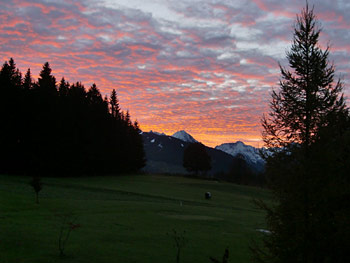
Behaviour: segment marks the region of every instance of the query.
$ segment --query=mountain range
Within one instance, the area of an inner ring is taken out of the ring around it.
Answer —
[[[184,149],[190,144],[198,141],[185,131],[182,130],[177,132],[170,136],[165,134],[152,131],[142,133],[144,143],[144,147],[147,161],[144,171],[154,173],[188,174],[183,165],[182,167]],[[256,148],[252,146],[246,145],[243,142],[239,141],[234,143],[228,143],[222,144],[213,148],[205,146],[207,151],[211,158],[212,169],[207,173],[210,175],[229,172],[232,168],[232,164],[235,158],[243,158],[252,171],[259,173],[263,171],[265,163],[260,154],[261,149]]]

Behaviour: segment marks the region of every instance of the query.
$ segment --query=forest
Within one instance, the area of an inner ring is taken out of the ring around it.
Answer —
[[[12,58],[3,64],[0,73],[0,120],[1,124],[0,137],[0,173],[21,174],[40,176],[92,175],[124,173],[140,170],[145,164],[145,158],[140,128],[137,121],[132,121],[128,111],[124,112],[120,109],[116,91],[112,91],[109,97],[103,97],[95,83],[87,90],[81,82],[71,84],[63,78],[57,83],[48,62],[44,63],[37,82],[33,78],[29,68],[23,77]]]

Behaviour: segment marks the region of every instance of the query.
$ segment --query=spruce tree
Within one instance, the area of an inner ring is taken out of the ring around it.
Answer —
[[[120,110],[119,103],[117,97],[117,95],[115,89],[113,89],[110,96],[109,102],[112,116],[116,118],[120,118]]]
[[[31,89],[33,85],[33,82],[30,69],[29,67],[25,75],[23,83],[23,89],[27,91]]]
[[[87,99],[89,103],[89,104],[94,105],[102,104],[103,101],[102,96],[100,92],[95,83],[90,87],[90,88],[87,93]]]
[[[0,171],[9,172],[17,171],[23,169],[22,160],[21,149],[23,145],[23,136],[21,136],[21,131],[23,128],[23,116],[25,112],[24,99],[22,92],[22,75],[11,57],[9,61],[4,63],[0,71],[0,123],[1,127],[0,132]]]
[[[40,73],[40,75],[38,81],[38,87],[42,93],[44,93],[50,95],[56,95],[57,91],[56,86],[56,81],[55,77],[51,74],[52,72],[52,70],[48,62],[46,62],[43,66],[43,68]]]
[[[62,97],[66,97],[68,94],[69,89],[70,85],[69,84],[65,79],[63,76],[62,78],[59,85],[58,90],[59,96]]]
[[[0,72],[0,82],[1,88],[6,88],[4,87],[11,89],[21,89],[22,83],[22,75],[19,70],[16,66],[16,64],[13,59],[14,58],[10,58],[9,62],[5,62]]]
[[[320,132],[326,127],[332,126],[330,116],[347,115],[343,98],[341,81],[334,82],[335,66],[329,63],[329,47],[323,50],[318,43],[321,30],[312,9],[307,4],[305,8],[297,18],[291,50],[287,54],[289,69],[280,66],[281,74],[279,89],[272,92],[269,116],[262,119],[263,130],[263,138],[267,147],[276,147],[275,153],[267,158],[266,171],[267,177],[276,205],[272,207],[261,202],[257,202],[267,213],[267,226],[270,234],[264,236],[264,248],[254,247],[252,251],[257,262],[343,262],[337,260],[328,253],[319,253],[326,250],[328,245],[327,238],[331,239],[331,231],[324,233],[325,237],[320,236],[326,224],[332,222],[332,215],[334,209],[331,205],[326,210],[318,205],[329,193],[322,191],[322,185],[319,181],[328,182],[333,174],[326,172],[318,173],[316,167],[320,165],[320,159],[315,158],[314,146],[319,143]],[[323,184],[323,188],[331,187]],[[337,129],[334,125],[332,129]]]
[[[57,169],[58,163],[57,163],[59,151],[58,150],[60,122],[58,122],[60,113],[60,110],[58,106],[58,94],[56,84],[56,79],[52,74],[52,69],[47,61],[43,66],[43,67],[39,75],[38,81],[34,86],[31,98],[31,106],[32,110],[31,117],[32,124],[31,125],[32,135],[31,145],[34,149],[33,166],[37,166],[41,173],[50,173]]]
[[[329,46],[324,51],[319,45],[319,36],[321,31],[316,20],[313,9],[309,9],[308,4],[299,17],[298,15],[294,31],[294,37],[291,49],[287,54],[290,70],[285,68],[280,65],[281,75],[282,78],[279,83],[280,89],[272,92],[272,100],[270,103],[271,110],[268,117],[264,116],[262,121],[263,129],[263,138],[267,147],[284,147],[296,143],[308,146],[313,142],[318,129],[323,125],[326,115],[333,111],[338,111],[344,108],[344,100],[341,94],[343,85],[341,81],[334,83],[334,78],[335,68],[333,64],[329,64],[328,58],[329,54]]]
[[[145,153],[143,143],[142,132],[137,121],[134,121],[133,125],[132,126],[132,132],[133,148],[133,152],[132,159],[133,157],[133,162],[132,164],[133,170],[137,171],[144,167],[146,164]]]

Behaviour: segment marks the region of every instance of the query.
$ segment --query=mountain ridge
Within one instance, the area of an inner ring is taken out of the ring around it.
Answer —
[[[143,132],[142,135],[144,143],[144,147],[147,161],[146,166],[142,169],[146,172],[153,173],[189,174],[183,166],[183,154],[186,147],[192,143],[174,137],[153,132]],[[230,170],[234,157],[222,151],[209,147],[205,146],[207,151],[211,158],[212,169],[207,174],[207,176],[212,176],[219,173],[225,173]]]
[[[198,141],[185,131],[181,130],[170,136],[162,133],[151,131],[142,133],[147,162],[146,167],[143,169],[148,172],[159,173],[177,173],[184,174],[188,173],[182,165],[184,149],[190,144]],[[212,169],[208,174],[223,173],[228,172],[231,168],[233,159],[242,157],[253,171],[259,173],[263,171],[265,163],[260,154],[260,149],[247,145],[240,141],[233,143],[226,143],[213,147],[204,146],[211,157],[212,161]]]

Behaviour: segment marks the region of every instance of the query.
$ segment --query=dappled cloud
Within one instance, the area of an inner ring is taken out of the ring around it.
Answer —
[[[86,1],[0,0],[0,58],[3,62],[12,56],[23,73],[30,67],[36,79],[44,62],[49,61],[57,80],[64,76],[69,82],[82,81],[87,88],[94,82],[106,96],[115,88],[123,110],[129,110],[133,119],[137,119],[144,131],[152,130],[171,134],[178,130],[186,130],[197,139],[210,146],[240,140],[255,146],[262,146],[260,117],[268,111],[269,94],[273,87],[277,87],[279,78],[278,62],[286,66],[285,52],[290,46],[295,18],[305,4],[303,0],[294,1],[266,0],[227,1],[223,0],[209,1],[180,0],[176,1],[106,1],[90,0]],[[344,1],[315,1],[315,12],[322,25],[321,45],[331,44],[331,60],[335,63],[338,76],[342,76],[347,88],[349,84],[350,20],[350,5]],[[345,92],[349,98],[350,92],[346,88]]]

